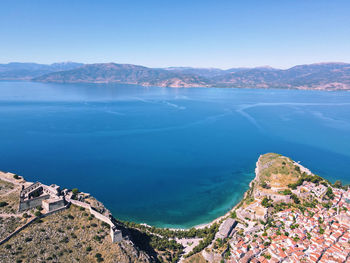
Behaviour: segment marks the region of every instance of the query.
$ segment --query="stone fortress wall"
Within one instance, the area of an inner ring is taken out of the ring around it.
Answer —
[[[19,206],[19,212],[20,212],[31,209],[35,208],[42,205],[43,201],[50,198],[50,196],[48,195],[45,195],[41,196],[31,199],[20,201]]]
[[[116,228],[116,225],[112,222],[110,218],[100,213],[91,207],[91,205],[87,203],[72,199],[70,197],[67,193],[70,192],[67,190],[61,191],[60,187],[56,185],[52,185],[48,186],[43,184],[39,182],[36,182],[25,188],[22,188],[20,195],[19,210],[20,212],[41,206],[44,211],[44,216],[48,215],[66,208],[71,204],[87,209],[93,215],[98,219],[106,223],[110,226],[110,232],[111,238],[113,243],[123,241],[122,232]]]
[[[118,242],[120,242],[122,239],[122,234],[120,230],[116,229],[115,225],[111,220],[111,219],[106,216],[103,215],[92,208],[91,205],[87,204],[87,203],[76,200],[70,199],[68,199],[71,203],[77,206],[82,207],[88,210],[93,215],[98,219],[110,225],[111,229],[110,235],[113,243]]]

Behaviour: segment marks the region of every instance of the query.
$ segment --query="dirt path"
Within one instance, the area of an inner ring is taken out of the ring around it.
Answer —
[[[0,216],[2,218],[17,217],[22,217],[23,216],[22,212],[21,214],[13,214],[1,213]]]
[[[0,195],[0,197],[3,197],[12,193],[19,190],[19,188],[15,188],[5,193]]]

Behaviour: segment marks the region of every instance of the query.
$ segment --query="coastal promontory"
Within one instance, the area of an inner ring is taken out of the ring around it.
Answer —
[[[33,183],[25,181],[23,177],[10,173],[0,173],[0,262],[177,262],[336,262],[348,262],[350,258],[350,190],[348,186],[344,186],[338,181],[333,183],[313,173],[308,169],[289,158],[275,153],[269,153],[260,156],[256,164],[255,177],[250,184],[240,203],[236,204],[228,213],[206,224],[188,229],[170,229],[158,228],[143,224],[121,221],[114,217],[106,207],[92,196],[77,189],[62,189],[55,184],[47,185],[37,182]]]

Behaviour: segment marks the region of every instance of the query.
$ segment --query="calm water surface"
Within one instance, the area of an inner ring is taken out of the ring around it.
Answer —
[[[277,152],[299,161],[314,172],[331,180],[339,179],[350,183],[350,92],[335,92],[276,90],[251,90],[203,88],[181,89],[146,87],[126,85],[66,85],[23,82],[0,82],[0,170],[16,172],[33,181],[41,181],[47,184],[55,183],[68,188],[76,187],[97,197],[120,219],[144,222],[157,226],[188,227],[207,222],[223,214],[238,202],[253,176],[256,160],[261,153]]]

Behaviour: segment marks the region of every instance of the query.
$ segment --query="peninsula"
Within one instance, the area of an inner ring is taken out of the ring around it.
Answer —
[[[255,177],[240,203],[225,215],[206,225],[183,230],[157,228],[143,224],[124,222],[114,218],[105,206],[89,194],[81,192],[77,189],[62,189],[58,186],[26,182],[23,177],[10,173],[0,173],[0,262],[7,262],[145,262],[267,262],[348,262],[350,258],[350,189],[339,182],[333,183],[314,174],[309,170],[287,157],[272,153],[260,155],[256,165]]]

